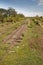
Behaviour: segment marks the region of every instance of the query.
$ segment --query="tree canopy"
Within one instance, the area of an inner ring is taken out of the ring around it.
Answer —
[[[16,9],[14,9],[10,7],[7,9],[0,8],[0,22],[7,22],[14,21],[16,19],[17,20],[18,19],[19,21],[19,18],[23,18],[25,16],[22,14],[16,14],[18,13],[14,10]]]

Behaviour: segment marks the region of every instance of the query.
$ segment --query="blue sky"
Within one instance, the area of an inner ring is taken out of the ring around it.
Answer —
[[[0,8],[6,8],[7,9],[9,7],[15,8],[15,9],[18,13],[22,13],[26,16],[31,16],[40,15],[38,16],[42,15],[43,17],[43,0],[0,0]]]

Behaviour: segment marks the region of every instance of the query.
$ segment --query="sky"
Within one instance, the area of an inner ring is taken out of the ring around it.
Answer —
[[[26,16],[37,16],[35,15],[43,16],[43,0],[0,0],[0,8],[5,8],[6,9],[10,7],[14,8],[18,13],[22,13]]]

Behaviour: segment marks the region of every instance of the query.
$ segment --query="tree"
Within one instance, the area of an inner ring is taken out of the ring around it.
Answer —
[[[18,16],[22,18],[23,17],[25,16],[22,14],[18,14]]]
[[[17,14],[18,13],[14,10],[16,9],[11,8],[10,7],[7,11],[8,16],[14,16],[14,18]]]

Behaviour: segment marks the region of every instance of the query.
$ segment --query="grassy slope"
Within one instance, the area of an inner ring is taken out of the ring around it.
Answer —
[[[41,27],[36,25],[32,22],[31,26],[30,24],[27,25],[27,29],[24,34],[24,36],[21,42],[17,45],[12,48],[11,48],[7,54],[7,55],[4,59],[0,64],[1,65],[43,65],[43,59],[40,54],[41,50],[39,44],[41,42],[38,41],[41,35],[42,37],[43,34],[40,33],[43,32],[43,29],[41,28],[39,28]],[[12,50],[12,51],[16,51],[12,53],[10,51]],[[9,45],[5,45],[5,47],[7,46]],[[3,47],[3,46],[2,45],[2,47]],[[5,50],[5,49],[4,48],[4,50]],[[43,53],[42,54],[43,56]]]

